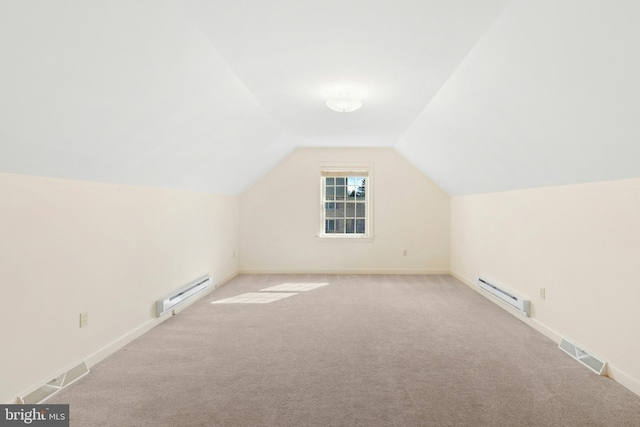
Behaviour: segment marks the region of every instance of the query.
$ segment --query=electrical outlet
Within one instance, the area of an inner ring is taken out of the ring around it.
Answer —
[[[539,290],[539,294],[540,298],[544,300],[546,297],[546,292],[545,288],[540,288]]]
[[[408,255],[408,251],[406,250],[407,249],[403,250],[403,256],[407,256]]]
[[[82,328],[88,326],[88,312],[82,312],[84,313],[80,313],[80,328]]]

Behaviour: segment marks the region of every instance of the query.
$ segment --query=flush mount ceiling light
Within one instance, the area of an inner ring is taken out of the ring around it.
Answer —
[[[362,102],[358,99],[353,98],[350,93],[346,92],[340,92],[337,97],[328,99],[326,102],[327,107],[335,111],[340,112],[351,112],[356,110],[362,107]]]

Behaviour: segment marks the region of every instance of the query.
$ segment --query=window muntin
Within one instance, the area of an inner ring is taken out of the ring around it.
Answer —
[[[323,235],[347,237],[352,236],[366,236],[368,231],[368,196],[368,175],[363,173],[350,175],[338,174],[332,175],[331,172],[325,172],[322,178],[323,208]]]

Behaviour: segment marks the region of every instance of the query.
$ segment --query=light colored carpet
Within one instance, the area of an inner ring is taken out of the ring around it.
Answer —
[[[92,368],[91,374],[54,396],[49,403],[70,403],[72,426],[532,426],[640,426],[640,398],[608,378],[596,375],[557,349],[557,345],[450,276],[304,275],[292,276],[245,275],[236,278]],[[210,303],[285,283],[330,283],[271,303],[247,304],[214,304]]]

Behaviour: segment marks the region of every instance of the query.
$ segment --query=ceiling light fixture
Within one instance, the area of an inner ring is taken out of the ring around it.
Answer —
[[[340,92],[337,97],[328,99],[326,102],[327,107],[335,111],[340,112],[351,112],[356,110],[362,107],[362,102],[358,99],[352,98],[349,92]]]

